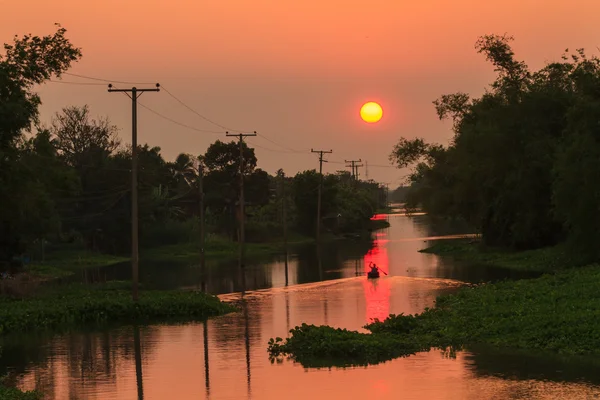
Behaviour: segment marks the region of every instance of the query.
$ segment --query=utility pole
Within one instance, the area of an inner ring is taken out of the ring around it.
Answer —
[[[311,147],[311,153],[319,153],[319,178],[318,195],[317,218],[316,237],[317,243],[320,243],[321,219],[321,204],[322,184],[323,180],[322,167],[323,162],[328,162],[325,160],[323,160],[323,154],[331,154],[332,150],[327,151],[321,150],[313,150]]]
[[[363,166],[363,164],[356,164],[355,167],[355,179],[358,183],[359,179],[359,172],[358,168]],[[359,163],[362,160],[358,160]]]
[[[243,138],[247,136],[257,136],[256,130],[252,133],[247,133],[231,134],[227,131],[225,136],[231,136],[238,137],[240,154],[239,157],[239,191],[240,189],[239,198],[239,204],[240,220],[238,240],[239,242],[239,265],[242,270],[244,267],[244,261],[245,251],[244,247],[245,235],[244,219],[245,221],[244,194],[244,167],[243,144]]]
[[[199,197],[199,211],[200,233],[200,253],[201,279],[201,290],[206,293],[206,281],[205,254],[205,223],[204,204],[204,200],[203,179],[204,169],[201,161],[199,161],[198,166],[198,175]]]
[[[350,167],[352,171],[352,177],[355,179],[357,179],[357,175],[358,171],[356,167],[357,167],[356,163],[361,162],[361,159],[357,159],[359,160],[345,160],[346,163],[350,163],[350,165],[346,165],[346,167]]]
[[[138,236],[139,232],[138,221],[138,184],[137,133],[137,99],[145,92],[156,92],[160,91],[160,86],[157,82],[155,89],[140,89],[133,87],[130,89],[113,89],[111,84],[108,85],[108,92],[122,92],[132,99],[132,155],[131,178],[131,203],[132,245],[131,253],[132,275],[132,293],[133,301],[138,301],[139,269],[139,251]]]
[[[368,163],[369,162],[365,161],[365,176],[368,181]]]

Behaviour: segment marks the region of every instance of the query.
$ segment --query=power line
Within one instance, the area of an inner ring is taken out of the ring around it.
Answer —
[[[163,86],[161,87],[166,93],[183,106],[201,118],[210,123],[226,130],[234,130],[210,119],[197,111],[180,99]],[[202,132],[216,133],[221,134],[222,132],[207,130],[196,128],[180,123],[157,112],[139,103],[141,106],[146,108],[157,115],[181,126],[197,131]],[[64,74],[82,78],[106,82],[111,82],[127,84],[149,84],[147,83],[139,82],[117,81],[113,81],[101,78],[69,73]],[[303,150],[293,149],[283,145],[263,134],[257,135],[268,141],[291,152],[298,153],[308,152],[308,149]],[[71,84],[88,85],[102,85],[99,83],[89,83],[67,82]],[[277,151],[256,145],[255,146],[272,151]],[[63,83],[56,81],[52,81],[58,83]]]
[[[219,131],[207,130],[201,129],[184,124],[164,115],[154,110],[149,107],[138,101],[138,104],[152,113],[160,117],[177,125],[181,126],[185,128],[199,132],[204,133],[222,134],[223,132]]]
[[[162,89],[174,99],[189,110],[200,117],[208,122],[226,130],[234,130],[232,129],[224,126],[215,122],[201,114],[189,106],[174,95],[163,86]]]
[[[235,129],[227,127],[212,120],[203,115],[184,102],[176,96],[163,86],[162,85],[162,89],[174,99],[183,106],[201,118],[210,123],[226,130],[230,131]],[[263,134],[257,135],[257,136],[262,138],[266,140],[291,152],[304,152],[304,151],[293,149],[283,145],[277,142]],[[262,147],[266,150],[267,148]]]
[[[255,147],[263,149],[267,151],[284,154],[299,154],[308,153],[310,149],[296,149],[284,145],[263,134],[257,136],[285,150],[285,151],[274,149],[249,142],[247,142]],[[205,133],[221,134],[224,132],[220,131],[199,128],[185,124],[167,116],[139,102],[139,105],[159,117],[184,128],[198,132]],[[192,112],[206,121],[218,127],[229,130],[227,127],[214,121],[203,115],[184,102],[164,87],[161,87],[168,95]],[[109,82],[127,84],[150,84],[145,82],[119,81],[110,80],[102,78],[66,72],[63,74],[80,78],[103,82]],[[83,82],[50,80],[49,82],[63,84],[80,85],[93,86],[102,85],[102,83]],[[389,165],[370,164],[371,167],[382,168],[396,168],[395,166]],[[341,161],[329,160],[330,163],[339,164],[345,164]]]
[[[56,80],[50,80],[47,82],[54,83],[65,84],[80,85],[105,86],[105,84],[103,83],[96,83],[84,82],[80,82]]]
[[[82,75],[67,72],[63,72],[64,75],[72,76],[87,79],[99,81],[104,82],[112,83],[131,84],[152,85],[155,83],[145,82],[132,82],[124,81],[110,80]]]

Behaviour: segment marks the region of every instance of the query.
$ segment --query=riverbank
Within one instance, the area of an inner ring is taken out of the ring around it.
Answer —
[[[65,278],[73,275],[81,269],[106,266],[128,261],[129,257],[118,256],[96,252],[92,252],[79,246],[74,245],[63,249],[48,252],[45,257],[44,261],[35,261],[25,266],[23,271],[35,278],[42,279]]]
[[[35,391],[30,391],[24,392],[16,388],[4,387],[0,381],[0,399],[5,400],[39,400],[43,399],[42,393]]]
[[[516,251],[483,246],[479,240],[471,239],[453,240],[439,241],[430,247],[420,250],[421,253],[435,254],[441,256],[449,257],[472,264],[487,264],[514,270],[544,272],[542,273],[554,272],[577,266],[579,264],[568,255],[565,247],[561,245],[557,246],[533,250],[521,251]]]
[[[59,250],[51,250],[46,253],[44,262],[35,261],[25,266],[24,272],[33,279],[42,281],[69,277],[86,268],[97,268],[130,261],[130,257],[118,256],[89,251],[78,245],[62,246]],[[198,242],[185,241],[181,243],[150,248],[140,248],[139,254],[141,259],[184,261],[195,263],[199,261],[200,250]],[[211,235],[206,239],[205,250],[205,260],[210,261],[223,261],[229,259],[236,259],[239,254],[239,243],[217,236]],[[270,242],[246,243],[245,254],[248,259],[255,259],[284,254],[285,250],[283,241],[279,240]],[[288,251],[292,251],[295,247],[315,243],[315,238],[291,232],[288,239]],[[353,235],[337,236],[330,233],[323,233],[321,238],[323,243],[339,240],[356,239],[368,239],[371,231],[366,231]],[[389,227],[389,222],[385,220],[371,220],[369,229],[374,230]]]
[[[178,244],[163,246],[141,250],[141,256],[158,260],[162,259],[169,260],[189,260],[196,263],[199,260],[200,248],[198,243],[186,242]],[[205,257],[207,261],[214,260],[224,260],[237,258],[239,254],[239,243],[218,237],[207,239],[205,246]],[[272,241],[274,242],[250,243],[246,243],[245,248],[245,253],[248,258],[254,258],[282,254],[284,253],[284,243],[280,241]],[[314,243],[314,238],[296,234],[292,234],[288,240],[288,248],[292,248],[295,246]],[[327,234],[323,240],[334,240]]]
[[[124,321],[128,323],[162,320],[203,320],[209,317],[225,314],[236,310],[232,305],[222,302],[215,296],[193,291],[174,291],[140,290],[138,303],[133,302],[131,295],[131,283],[114,281],[101,284],[90,285],[76,284],[40,287],[33,294],[24,298],[0,297],[0,334],[68,328],[85,325]]]
[[[448,348],[459,349],[464,346],[483,344],[531,350],[542,350],[571,355],[600,355],[600,292],[596,289],[600,284],[600,265],[591,265],[575,268],[564,261],[569,259],[560,247],[517,253],[483,248],[464,241],[437,245],[425,251],[451,255],[479,263],[487,263],[514,269],[551,272],[535,279],[503,282],[462,288],[455,294],[439,297],[434,307],[419,314],[391,316],[384,321],[365,326],[372,334],[306,325],[295,328],[288,339],[270,342],[269,351],[273,357],[287,355],[307,366],[362,365],[376,363],[434,348]],[[553,256],[560,257],[555,262]]]
[[[27,392],[23,392],[18,389],[5,387],[0,385],[0,399],[7,400],[40,400],[43,398],[41,393],[32,391]]]

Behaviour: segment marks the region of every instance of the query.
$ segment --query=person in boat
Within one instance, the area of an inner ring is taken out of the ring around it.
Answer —
[[[375,265],[377,264],[371,263],[370,264],[371,271],[369,272],[372,274],[378,274],[379,272],[379,268]]]

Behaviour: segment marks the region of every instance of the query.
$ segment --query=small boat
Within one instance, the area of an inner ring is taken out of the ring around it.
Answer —
[[[374,271],[371,271],[367,273],[368,280],[369,279],[375,279],[380,277],[380,275],[378,271],[372,272]]]

